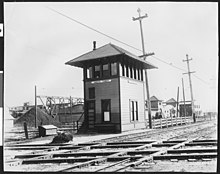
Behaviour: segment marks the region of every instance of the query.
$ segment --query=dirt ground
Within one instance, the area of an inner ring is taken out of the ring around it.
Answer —
[[[148,131],[150,135],[145,138],[136,141],[153,140],[165,140],[170,139],[170,140],[194,138],[197,137],[201,137],[198,139],[217,139],[217,123],[216,119],[211,121],[187,125],[183,125],[178,128],[176,127],[165,128],[161,131],[160,129],[152,130],[139,130],[127,132],[120,134],[104,134],[100,135],[96,134],[86,135],[75,135],[72,141],[67,144],[73,144],[84,143],[94,141],[101,141],[101,139],[112,138],[121,135],[127,135],[131,133],[139,133]],[[194,162],[189,162],[184,160],[180,160],[176,162],[172,162],[169,160],[165,160],[161,161],[157,160],[152,163],[143,163],[143,169],[140,171],[147,172],[156,172],[154,171],[163,172],[170,172],[174,171],[179,172],[215,172],[217,167],[217,159],[213,159],[210,161],[206,161],[198,160]],[[23,165],[9,168],[5,168],[6,171],[56,171],[74,165],[72,164],[64,163],[58,164],[54,164],[48,163],[50,164],[30,165]],[[52,141],[53,136],[48,137],[39,138],[22,142],[24,144],[44,144],[48,143]],[[125,172],[130,170],[135,172],[136,168],[129,168],[123,171]],[[17,153],[22,153],[24,152],[10,152],[14,155]],[[10,156],[9,150],[4,153]],[[155,134],[150,134],[150,133],[155,132]]]

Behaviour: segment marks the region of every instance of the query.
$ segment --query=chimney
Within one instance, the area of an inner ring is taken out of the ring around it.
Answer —
[[[96,41],[93,41],[93,50],[96,50]]]

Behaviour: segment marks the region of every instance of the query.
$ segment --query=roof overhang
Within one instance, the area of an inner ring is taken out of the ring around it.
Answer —
[[[147,61],[140,58],[135,58],[124,53],[125,54],[120,54],[112,56],[109,56],[97,58],[95,59],[100,59],[100,60],[104,58],[108,58],[110,59],[117,56],[124,55],[128,58],[133,59],[131,60],[137,61],[141,63],[143,67],[143,69],[155,69],[159,68],[157,67],[156,66],[152,64]],[[87,62],[92,61],[94,61],[95,58],[91,60],[92,59],[86,60],[86,59],[82,61],[83,60],[78,60],[78,58],[74,58],[76,59],[73,59],[65,63],[67,65],[74,66],[78,67],[83,68]]]
[[[99,61],[105,59],[112,59],[117,58],[118,62],[122,57],[128,60],[131,60],[135,62],[135,61],[140,63],[144,70],[145,69],[152,69],[157,68],[157,67],[145,60],[131,53],[124,49],[110,43],[94,50],[84,54],[80,56],[65,63],[67,65],[75,66],[78,67],[83,68],[85,65],[86,64],[92,61]]]

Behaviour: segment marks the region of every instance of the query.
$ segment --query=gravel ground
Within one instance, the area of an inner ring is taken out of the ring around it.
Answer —
[[[180,126],[180,129],[175,129],[178,127],[165,128],[161,131],[160,129],[154,130],[139,130],[128,132],[121,134],[87,135],[89,136],[81,135],[74,136],[73,140],[70,144],[84,143],[93,141],[97,141],[102,142],[101,139],[112,138],[121,135],[127,135],[130,133],[136,133],[149,132],[149,135],[144,138],[139,139],[139,141],[150,140],[155,140],[180,139],[186,139],[191,138],[200,137],[200,139],[217,139],[217,121],[215,120],[202,123],[198,123],[190,125],[184,125]],[[149,163],[151,164],[145,162],[145,169],[140,169],[144,172],[149,171],[149,172],[156,171],[167,171],[172,172],[170,171],[185,172],[211,172],[216,171],[217,164],[216,160],[207,161],[203,161],[199,160],[195,162],[191,162],[180,160],[177,162],[172,162],[168,160],[162,161],[155,161],[155,163]],[[5,171],[55,171],[63,169],[75,165],[73,164],[63,163],[59,164],[55,163],[55,164],[48,163],[50,164],[20,165],[22,166],[8,167],[10,168],[4,167]],[[39,138],[25,143],[26,144],[43,144],[47,143],[51,141],[53,137],[44,137],[43,139]],[[18,154],[23,152],[15,151],[10,153],[5,150],[5,155],[9,155],[7,156]],[[132,170],[134,171],[138,169],[132,168],[128,168],[127,171]],[[97,166],[92,166],[93,170],[100,168]],[[106,151],[106,149],[102,149],[98,151]],[[92,151],[96,151],[99,149],[95,149]],[[115,149],[109,149],[112,151]],[[150,133],[154,132],[154,134]]]

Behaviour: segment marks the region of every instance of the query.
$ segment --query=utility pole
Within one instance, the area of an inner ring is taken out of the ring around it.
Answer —
[[[155,54],[153,53],[149,54],[149,55],[145,53],[144,42],[143,32],[142,27],[142,19],[146,18],[147,16],[147,14],[146,14],[143,16],[141,16],[140,12],[141,14],[141,11],[139,7],[137,11],[139,13],[139,17],[135,18],[133,16],[133,21],[139,20],[140,24],[141,38],[142,42],[142,46],[143,56],[140,57],[144,57],[144,60],[146,60],[146,56],[148,56],[152,54]],[[146,85],[147,97],[148,115],[149,123],[149,127],[151,130],[152,126],[151,111],[151,107],[150,98],[149,89],[148,82],[147,69],[145,69],[145,81]]]
[[[184,118],[186,115],[186,110],[185,101],[185,97],[184,86],[184,82],[182,77],[182,83],[183,93],[184,107]]]
[[[179,88],[178,86],[177,95],[177,103],[176,110],[177,114],[176,112],[176,119],[178,116],[178,111],[179,99]]]
[[[193,93],[192,86],[191,73],[195,73],[195,71],[191,72],[190,69],[189,65],[189,61],[193,59],[192,58],[190,59],[188,58],[188,54],[187,53],[186,58],[187,59],[182,61],[185,62],[186,60],[187,63],[188,72],[186,73],[182,73],[184,74],[188,74],[189,78],[190,89],[191,95],[191,100],[192,114],[193,120],[195,124],[196,120],[194,109],[194,104]]]
[[[35,128],[37,128],[37,88],[35,84]]]

